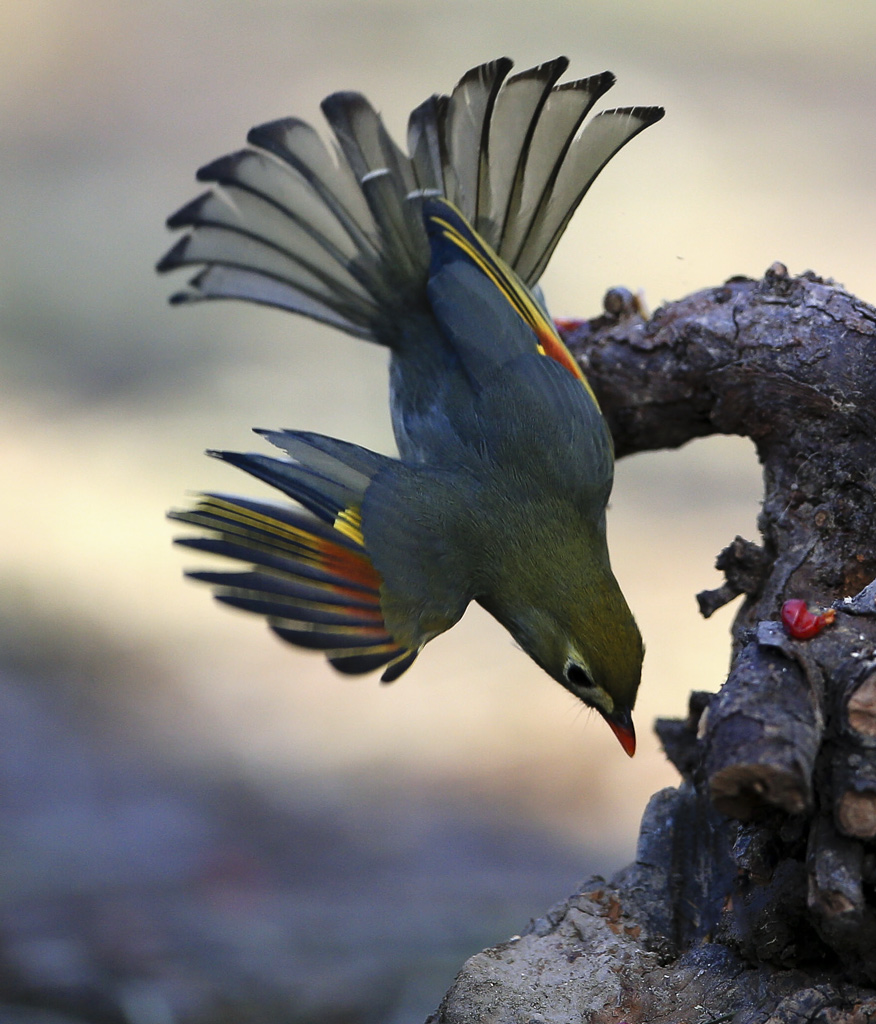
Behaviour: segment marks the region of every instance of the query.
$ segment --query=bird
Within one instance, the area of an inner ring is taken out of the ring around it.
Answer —
[[[255,431],[284,455],[222,451],[207,453],[268,483],[293,502],[270,502],[211,492],[168,516],[198,530],[177,540],[187,548],[224,557],[232,568],[187,573],[212,588],[219,602],[262,616],[282,641],[323,652],[341,674],[381,673],[387,683],[406,673],[428,642],[454,625],[472,601],[489,611],[539,667],[604,719],[630,757],[636,744],[632,713],[642,673],[642,637],[610,565],[605,514],[613,479],[613,441],[596,396],[547,312],[538,281],[579,202],[609,159],[635,135],[664,116],[661,107],[637,106],[589,113],[615,81],[610,71],[561,84],[570,61],[562,56],[515,74],[507,57],[468,70],[448,95],[433,95],[414,109],[408,121],[407,153],[393,141],[376,109],[358,92],[335,92],[320,104],[331,133],[328,140],[309,123],[292,116],[250,129],[247,147],[209,163],[196,173],[209,189],[168,218],[168,227],[185,232],[156,266],[160,272],[195,266],[196,273],[171,303],[234,298],[292,311],[388,349],[391,417],[399,457],[383,455],[346,441],[296,429]]]

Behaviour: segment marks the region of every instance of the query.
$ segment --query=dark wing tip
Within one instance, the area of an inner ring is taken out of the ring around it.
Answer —
[[[543,62],[526,71],[520,73],[520,76],[540,76],[547,73],[556,75],[558,77],[567,70],[571,63],[570,58],[564,55],[558,55],[558,56]]]
[[[241,162],[251,155],[251,150],[242,149],[215,159],[198,169],[196,173],[196,179],[201,182],[220,183],[236,180],[236,171]]]
[[[583,89],[593,94],[593,103],[614,86],[616,82],[616,77],[613,72],[607,70],[584,78],[555,85],[555,91],[579,90]]]
[[[330,124],[334,124],[334,120],[339,113],[367,109],[372,109],[369,101],[362,93],[352,90],[341,90],[330,94],[321,101],[320,108]]]
[[[202,222],[201,211],[203,206],[214,193],[208,191],[201,194],[186,204],[168,217],[165,223],[168,228],[173,229],[195,226]]]
[[[403,674],[407,671],[416,659],[419,653],[418,649],[412,651],[408,651],[391,662],[383,673],[380,678],[381,683],[388,684],[394,682]]]
[[[247,135],[247,142],[252,145],[268,151],[275,151],[278,145],[283,143],[284,137],[291,129],[302,127],[311,128],[306,122],[297,117],[288,116],[258,125],[250,129]]]
[[[176,242],[172,247],[156,264],[156,271],[162,273],[176,269],[187,264],[185,258],[190,240],[190,235],[185,235]]]
[[[622,108],[617,111],[620,113],[626,113],[641,120],[645,126],[655,123],[663,118],[665,114],[665,108],[658,106],[636,106],[628,108]]]
[[[463,75],[458,84],[460,87],[472,80],[478,79],[486,75],[493,76],[498,76],[501,80],[509,73],[514,64],[513,60],[507,56],[503,56],[476,66],[470,69]]]

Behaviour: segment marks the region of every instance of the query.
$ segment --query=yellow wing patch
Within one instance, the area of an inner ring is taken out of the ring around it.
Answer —
[[[332,524],[335,529],[358,545],[364,548],[364,539],[361,526],[361,510],[357,507],[351,506],[340,511]]]

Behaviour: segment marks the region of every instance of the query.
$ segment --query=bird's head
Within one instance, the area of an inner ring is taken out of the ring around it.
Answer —
[[[515,607],[487,607],[509,630],[525,652],[553,678],[588,706],[599,712],[616,736],[627,755],[634,756],[636,742],[632,714],[640,681],[644,651],[642,638],[629,607],[610,569],[587,576],[572,594],[562,585],[544,592],[537,603],[519,604]]]

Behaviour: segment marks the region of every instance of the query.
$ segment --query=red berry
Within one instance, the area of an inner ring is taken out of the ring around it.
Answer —
[[[835,620],[836,614],[832,608],[821,614],[814,614],[810,612],[805,600],[793,599],[785,602],[782,607],[781,618],[787,633],[792,637],[798,639],[808,639],[820,633],[826,625],[830,624]]]

